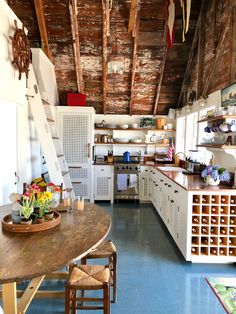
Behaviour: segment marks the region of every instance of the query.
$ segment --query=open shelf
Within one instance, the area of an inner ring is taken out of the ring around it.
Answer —
[[[228,119],[232,118],[230,119],[235,119],[236,117],[236,115],[222,115],[220,116],[210,117],[197,121],[198,123],[205,122],[211,122],[221,120]]]
[[[94,130],[95,130],[103,131],[101,130],[109,131],[117,131],[115,130],[120,131],[147,131],[162,132],[160,133],[167,132],[175,132],[175,130],[171,130],[169,129],[165,130],[163,129],[143,128],[128,128],[124,129],[120,128],[94,128]]]
[[[206,143],[204,144],[199,144],[195,146],[198,147],[213,148],[220,149],[236,149],[236,145],[232,145],[218,144],[210,144]]]
[[[169,146],[169,144],[165,144],[151,143],[135,143],[129,142],[125,143],[115,142],[109,143],[105,143],[99,142],[101,143],[94,143],[94,145],[125,145],[129,144],[127,145],[142,146],[152,146],[167,147]]]

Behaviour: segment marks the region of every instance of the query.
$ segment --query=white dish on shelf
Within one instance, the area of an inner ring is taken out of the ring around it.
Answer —
[[[129,127],[133,129],[135,129],[139,128],[139,125],[137,124],[130,124]]]
[[[118,125],[119,128],[124,129],[128,129],[128,124],[122,124]]]
[[[116,138],[115,137],[114,142],[121,143],[128,143],[129,141],[129,139],[123,138]]]
[[[133,143],[141,143],[143,141],[140,139],[131,139],[130,142]]]

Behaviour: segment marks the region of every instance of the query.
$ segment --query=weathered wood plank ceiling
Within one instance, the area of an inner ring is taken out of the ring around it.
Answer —
[[[182,13],[180,1],[176,1],[175,39],[173,47],[165,52],[165,30],[167,9],[165,0],[146,0],[140,1],[140,20],[138,33],[135,71],[131,103],[131,86],[133,63],[134,36],[128,30],[131,0],[114,0],[110,14],[110,35],[107,39],[108,60],[111,53],[112,44],[117,40],[119,47],[118,55],[124,59],[124,71],[122,76],[118,79],[109,74],[106,79],[107,85],[106,113],[119,114],[167,114],[170,107],[176,108],[189,54],[201,6],[202,0],[192,1],[189,30],[186,36],[186,41],[182,44]],[[103,24],[102,15],[102,0],[77,0],[77,18],[79,34],[81,63],[84,86],[84,91],[87,96],[88,105],[95,107],[97,113],[103,113],[103,84],[102,61]],[[67,92],[77,92],[77,85],[69,7],[69,0],[43,0],[43,7],[48,36],[49,47],[55,66],[60,101],[60,105],[66,105],[66,98]],[[24,22],[29,31],[29,37],[32,47],[42,45],[33,0],[8,0],[9,4],[18,17]],[[155,104],[157,93],[159,93],[156,105]],[[161,80],[161,87],[157,87]],[[132,102],[132,111],[129,110]]]

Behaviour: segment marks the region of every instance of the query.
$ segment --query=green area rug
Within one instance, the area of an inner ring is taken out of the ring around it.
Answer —
[[[227,313],[234,314],[236,314],[236,278],[228,277],[229,278],[226,277],[222,278],[208,278],[206,279],[208,283],[220,301]]]

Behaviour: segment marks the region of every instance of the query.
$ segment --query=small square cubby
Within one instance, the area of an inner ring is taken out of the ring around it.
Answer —
[[[227,237],[220,237],[219,240],[219,245],[222,246],[227,246],[228,242],[227,244],[228,240],[227,242]]]
[[[200,216],[192,216],[192,224],[195,225],[199,225],[200,223]]]
[[[202,205],[202,214],[208,215],[210,212],[210,206]]]
[[[229,235],[232,236],[236,236],[236,227],[234,227],[230,226],[229,229]]]
[[[207,237],[201,236],[201,245],[209,245],[209,238]]]
[[[196,204],[200,204],[201,200],[201,196],[199,195],[193,195],[193,203]]]
[[[214,255],[217,256],[218,254],[218,248],[216,247],[210,247],[210,255]]]
[[[210,212],[212,215],[216,214],[217,216],[219,213],[219,206],[211,205]]]
[[[219,198],[220,200],[219,195],[212,195],[211,198],[211,203],[214,204],[219,204]]]
[[[208,247],[201,247],[200,252],[201,255],[208,255],[209,253]]]
[[[213,235],[218,235],[218,227],[211,227],[210,230],[210,234]]]
[[[209,225],[209,216],[203,216],[202,215],[201,220],[202,225]]]
[[[194,255],[199,255],[199,247],[196,247],[192,246],[191,249],[191,254]]]
[[[219,221],[219,216],[211,216],[210,222],[211,220],[211,225],[218,225]]]
[[[195,236],[192,236],[192,245],[199,245],[199,237]]]
[[[236,215],[236,206],[230,206],[230,215]]]
[[[208,235],[209,233],[209,227],[205,226],[201,227],[201,234],[204,235]]]
[[[219,250],[219,255],[222,256],[227,256],[227,249],[225,248],[220,247]]]
[[[220,227],[220,235],[227,235],[228,233],[228,228],[226,227]]]
[[[229,221],[229,225],[235,226],[236,224],[236,217],[234,216],[230,216]]]
[[[220,214],[223,215],[228,215],[228,206],[221,205],[220,208]]]
[[[229,237],[229,245],[232,246],[236,246],[236,238],[234,237]]]
[[[218,245],[218,237],[211,236],[209,239],[210,245],[216,245],[214,246]]]
[[[236,195],[231,195],[230,198],[230,204],[236,204]]]
[[[221,195],[220,198],[220,203],[223,204],[228,204],[229,202],[229,196],[227,195]]]
[[[228,225],[228,216],[222,216],[221,214],[220,219],[220,225]]]
[[[209,204],[210,202],[210,195],[202,195],[202,203],[205,204]]]
[[[193,226],[192,229],[192,234],[195,235],[193,234],[199,235],[199,229],[200,231],[199,226]]]
[[[229,248],[229,255],[232,256],[236,256],[236,248],[230,247]]]
[[[199,216],[200,212],[200,206],[196,205],[193,205],[193,209],[192,210],[193,214],[198,214]]]

